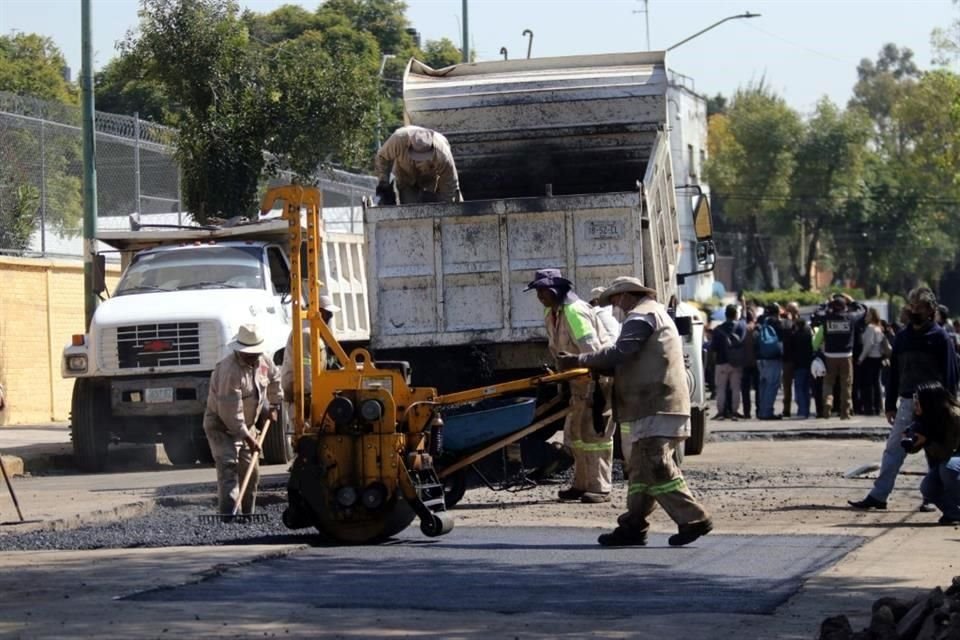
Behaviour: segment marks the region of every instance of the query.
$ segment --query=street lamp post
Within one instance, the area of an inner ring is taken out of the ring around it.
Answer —
[[[712,29],[728,21],[738,19],[746,19],[760,17],[761,14],[753,13],[747,11],[746,13],[729,16],[720,20],[667,48],[666,51],[670,51],[690,41]]]

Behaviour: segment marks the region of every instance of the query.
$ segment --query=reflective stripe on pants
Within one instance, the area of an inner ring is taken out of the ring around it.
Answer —
[[[569,447],[574,458],[574,474],[572,488],[591,493],[609,493],[612,486],[613,432],[616,424],[609,418],[604,433],[598,434],[594,431],[592,413],[587,397],[581,394],[574,394],[570,401],[570,412],[566,417],[564,429],[565,444]]]

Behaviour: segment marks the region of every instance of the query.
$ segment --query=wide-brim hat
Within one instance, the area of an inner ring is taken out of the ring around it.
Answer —
[[[319,308],[327,311],[331,313],[339,312],[342,309],[334,303],[332,297],[328,295],[322,294],[319,297]]]
[[[417,128],[409,134],[408,150],[408,154],[411,159],[415,161],[426,161],[432,159],[434,154],[434,147],[433,132],[427,129],[421,128]]]
[[[240,325],[240,327],[237,334],[229,345],[234,351],[243,353],[256,354],[261,354],[265,352],[265,342],[263,337],[256,326],[251,324]]]
[[[599,300],[600,296],[606,291],[606,287],[599,286],[592,289],[591,291],[591,295],[590,299],[591,301],[595,300]]]
[[[615,279],[607,289],[600,294],[599,301],[602,304],[609,303],[613,296],[625,293],[633,293],[646,295],[656,298],[656,291],[644,285],[642,281],[637,278],[627,276],[623,276]]]
[[[536,271],[533,280],[525,287],[524,292],[536,289],[563,286],[568,288],[572,288],[572,282],[562,276],[561,270],[550,268]]]

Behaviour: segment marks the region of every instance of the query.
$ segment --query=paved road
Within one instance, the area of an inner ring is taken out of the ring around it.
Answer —
[[[442,539],[426,540],[413,527],[392,543],[374,547],[327,547],[304,549],[291,555],[237,567],[193,584],[151,591],[129,598],[140,602],[243,603],[250,598],[250,585],[256,585],[260,602],[283,604],[300,598],[315,609],[369,608],[369,596],[383,590],[386,575],[394,586],[406,585],[415,590],[419,609],[456,612],[465,609],[511,614],[542,612],[595,617],[620,617],[648,612],[769,614],[798,590],[804,579],[837,561],[863,541],[862,537],[829,535],[711,535],[686,548],[669,548],[665,536],[653,536],[647,548],[603,549],[594,542],[601,529],[526,527],[510,528],[473,527],[456,529]],[[382,609],[406,609],[411,604],[405,597],[384,597]],[[393,595],[402,596],[403,586]]]

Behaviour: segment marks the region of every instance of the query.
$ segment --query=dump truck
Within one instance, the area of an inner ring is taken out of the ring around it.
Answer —
[[[436,70],[414,59],[409,62],[403,79],[405,122],[438,131],[449,139],[458,170],[464,202],[367,206],[364,212],[371,318],[370,346],[378,359],[410,361],[415,384],[449,390],[536,374],[551,362],[545,343],[544,311],[534,294],[523,291],[537,268],[560,268],[582,296],[624,274],[640,277],[670,309],[682,334],[693,408],[687,454],[699,454],[706,437],[707,402],[702,359],[703,324],[697,311],[680,300],[679,282],[693,273],[678,273],[680,248],[677,197],[694,198],[697,274],[711,271],[715,258],[708,201],[699,186],[674,183],[667,107],[668,77],[664,51],[469,63]]]
[[[229,343],[242,323],[256,323],[265,336],[269,356],[279,364],[292,326],[288,222],[277,217],[240,224],[204,227],[162,228],[144,227],[126,231],[102,231],[96,238],[121,255],[123,271],[119,284],[109,293],[101,281],[99,291],[110,296],[98,306],[87,333],[75,335],[62,353],[62,376],[75,379],[72,399],[71,428],[75,463],[82,469],[95,472],[105,467],[110,443],[162,443],[169,460],[175,464],[213,462],[202,427],[210,374],[217,362],[229,353]],[[362,254],[363,234],[340,232],[326,234],[318,269],[340,309],[331,325],[344,342],[365,342],[369,336]],[[270,429],[263,451],[267,463],[285,463],[293,457],[287,428]]]

